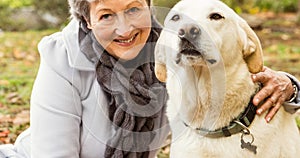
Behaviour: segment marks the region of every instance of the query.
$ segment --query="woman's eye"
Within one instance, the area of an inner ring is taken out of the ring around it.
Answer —
[[[101,16],[100,19],[101,20],[111,20],[113,16],[112,14],[105,14]]]
[[[133,7],[129,9],[125,12],[129,14],[134,14],[138,12],[139,10],[140,12],[140,9],[136,7]]]
[[[217,20],[224,19],[224,17],[218,13],[214,13],[210,14],[209,18],[212,20]]]
[[[171,19],[172,21],[176,21],[180,20],[180,16],[177,14],[175,14]]]

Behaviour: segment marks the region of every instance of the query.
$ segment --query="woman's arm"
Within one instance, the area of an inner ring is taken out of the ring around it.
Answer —
[[[73,158],[78,158],[80,153],[81,111],[81,101],[78,89],[76,89],[71,81],[75,78],[74,74],[74,70],[69,67],[67,55],[66,56],[64,43],[62,42],[60,33],[56,35],[43,39],[39,47],[41,59],[40,68],[33,87],[31,99],[30,127],[31,129],[31,157],[46,158],[60,157]]]
[[[261,102],[262,104],[259,109],[258,107],[257,114],[261,114],[266,111],[269,110],[269,111],[265,118],[267,122],[271,122],[270,121],[277,112],[281,106],[281,105],[285,105],[285,109],[289,112],[292,113],[296,111],[296,109],[300,109],[300,103],[299,105],[297,100],[300,98],[296,98],[296,100],[292,100],[291,103],[287,103],[293,96],[295,92],[295,88],[293,86],[292,82],[299,87],[299,83],[297,79],[296,78],[292,76],[282,72],[278,72],[274,71],[267,67],[264,67],[263,71],[252,76],[253,81],[262,83],[263,86],[261,90],[254,96],[253,101],[254,105],[259,105]],[[297,96],[299,96],[299,93],[297,93]]]
[[[80,107],[80,100],[76,90],[72,86],[72,85],[54,71],[42,60],[40,68],[33,88],[31,100],[31,119],[31,157],[38,157],[48,158],[59,157],[65,157],[72,158],[79,157],[80,145],[80,128],[81,118],[79,112],[76,107]]]

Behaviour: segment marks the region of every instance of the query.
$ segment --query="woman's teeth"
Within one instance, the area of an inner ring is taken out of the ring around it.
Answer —
[[[136,36],[133,36],[133,37],[127,40],[117,40],[118,42],[125,43],[129,43],[133,41]]]

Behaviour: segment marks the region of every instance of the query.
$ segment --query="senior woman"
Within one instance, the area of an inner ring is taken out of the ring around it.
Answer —
[[[39,71],[33,87],[31,102],[31,127],[20,135],[14,145],[1,145],[0,150],[0,157],[26,157],[48,158],[61,157],[65,158],[80,157],[84,158],[115,157],[155,157],[156,151],[162,146],[169,131],[164,110],[167,96],[164,84],[158,81],[154,75],[153,50],[161,29],[159,25],[151,14],[150,5],[150,0],[69,0],[70,10],[73,17],[71,21],[62,31],[44,38],[38,46],[41,58]],[[291,100],[284,105],[288,111],[292,113],[298,108],[299,95],[293,88],[292,83],[299,88],[298,81],[292,76],[265,68],[263,72],[253,75],[253,81],[262,83],[263,87],[254,98],[253,103],[257,105],[264,100],[263,105],[257,110],[259,114],[271,109],[266,118],[267,122],[271,119],[284,101]]]

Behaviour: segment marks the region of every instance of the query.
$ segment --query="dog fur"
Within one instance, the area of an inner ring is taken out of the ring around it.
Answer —
[[[166,82],[169,97],[167,110],[167,114],[169,119],[172,132],[172,141],[170,155],[171,157],[180,158],[187,157],[191,158],[198,157],[208,158],[215,157],[229,157],[233,158],[248,157],[273,158],[284,157],[288,158],[299,157],[300,153],[300,135],[293,116],[285,111],[281,108],[271,122],[267,124],[264,119],[264,115],[256,116],[249,129],[254,138],[253,144],[257,146],[257,154],[241,148],[241,133],[235,134],[229,137],[215,138],[209,138],[198,134],[195,129],[200,128],[211,130],[215,130],[229,125],[231,121],[244,111],[253,96],[259,87],[252,82],[251,74],[261,71],[263,64],[263,58],[261,45],[259,39],[249,25],[231,9],[219,0],[182,0],[175,5],[166,17],[163,30],[157,43],[155,51],[155,72],[159,80]],[[183,50],[183,44],[181,36],[185,33],[193,35],[189,43],[194,45],[193,47],[189,46],[184,46],[187,51]],[[194,49],[197,52],[187,52]]]

